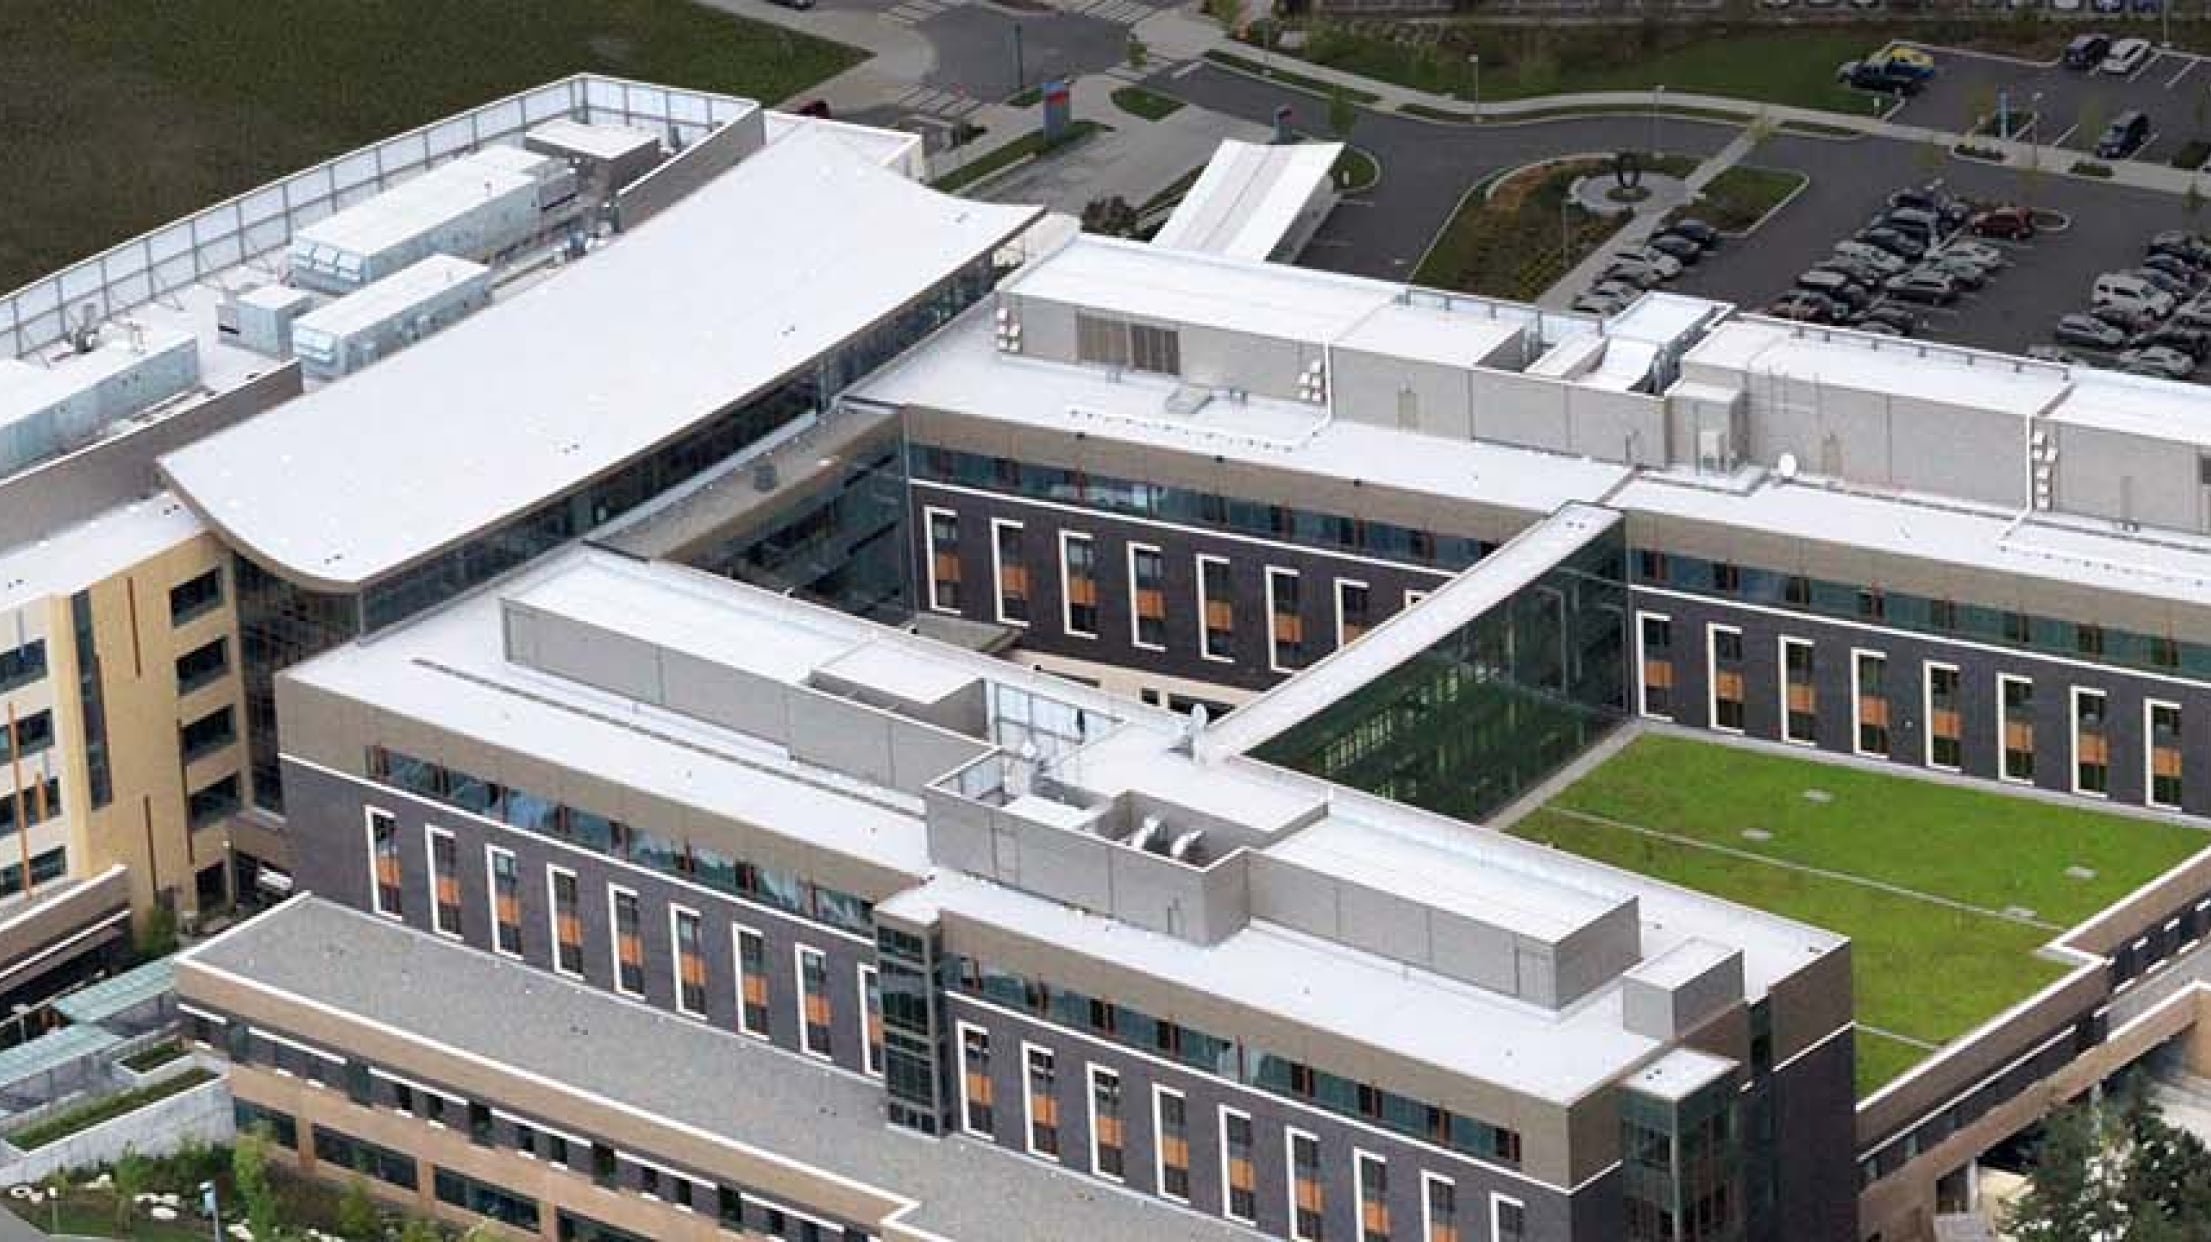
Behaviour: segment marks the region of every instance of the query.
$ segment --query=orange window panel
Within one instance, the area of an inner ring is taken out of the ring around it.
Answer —
[[[441,875],[437,878],[436,889],[437,900],[442,904],[455,905],[459,902],[458,879],[450,875]]]
[[[1302,1177],[1295,1180],[1295,1205],[1300,1209],[1318,1213],[1324,1210],[1324,1201],[1323,1188],[1318,1181]]]
[[[1362,622],[1345,621],[1342,625],[1343,642],[1349,643],[1363,636],[1369,627]]]
[[[1429,1242],[1460,1242],[1460,1232],[1457,1226],[1448,1224],[1436,1224],[1429,1229]]]
[[[1002,589],[1009,594],[1026,596],[1029,588],[1029,577],[1027,567],[1020,565],[1008,565],[1001,568],[1000,579]]]
[[[618,953],[623,963],[633,965],[642,963],[642,944],[638,937],[633,934],[621,936],[618,941]]]
[[[1068,584],[1068,595],[1071,602],[1080,605],[1095,605],[1097,601],[1097,586],[1094,580],[1086,577],[1071,578]]]
[[[1233,627],[1233,605],[1227,600],[1207,600],[1204,610],[1205,623],[1209,628],[1220,629],[1228,629]]]
[[[703,986],[706,979],[706,965],[703,958],[693,954],[685,954],[681,961],[681,972],[683,981],[687,984]]]
[[[1255,1169],[1252,1161],[1248,1158],[1239,1157],[1229,1160],[1229,1177],[1231,1188],[1248,1191],[1255,1189]]]
[[[2160,746],[2153,749],[2152,762],[2154,775],[2165,777],[2179,777],[2182,773],[2182,756],[2178,749]]]
[[[2079,743],[2079,758],[2086,762],[2102,763],[2108,761],[2108,745],[2105,739],[2096,735],[2088,734],[2081,736]]]
[[[768,1003],[768,990],[766,977],[756,973],[749,973],[744,977],[742,985],[743,997],[747,1004],[765,1007]]]
[[[1886,726],[1889,722],[1889,706],[1886,699],[1866,696],[1861,696],[1859,700],[1859,711],[1861,719],[1868,724]]]
[[[1671,662],[1658,660],[1646,660],[1644,666],[1645,685],[1662,688],[1672,688],[1675,681],[1675,671]]]
[[[1721,670],[1716,674],[1715,683],[1719,697],[1731,700],[1741,700],[1743,692],[1743,678],[1740,672]]]
[[[1058,1123],[1057,1108],[1057,1099],[1052,1096],[1033,1093],[1029,1096],[1031,1111],[1035,1120],[1039,1125],[1054,1126]]]
[[[1287,642],[1301,642],[1303,638],[1302,618],[1293,614],[1276,614],[1274,618],[1274,635],[1279,640]]]
[[[378,882],[383,885],[396,886],[400,883],[400,867],[397,858],[386,855],[381,855],[376,859],[375,868]]]
[[[1364,1229],[1371,1234],[1386,1234],[1390,1226],[1389,1210],[1385,1203],[1370,1201],[1364,1204],[1363,1219]]]
[[[956,554],[948,552],[938,552],[933,558],[933,567],[936,578],[941,581],[957,582],[960,576],[960,562]]]
[[[1119,1147],[1122,1142],[1122,1122],[1118,1117],[1102,1116],[1096,1119],[1096,1130],[1099,1142],[1104,1146]]]
[[[1162,1140],[1160,1148],[1164,1163],[1168,1166],[1179,1169],[1187,1169],[1189,1161],[1187,1139],[1169,1136]]]
[[[986,1074],[970,1071],[965,1075],[968,1098],[972,1103],[983,1106],[990,1106],[993,1102],[991,1079]]]
[[[1139,614],[1148,618],[1163,618],[1165,611],[1163,592],[1158,588],[1138,589],[1135,595],[1136,610]]]
[[[561,914],[556,920],[558,936],[563,944],[572,945],[580,944],[582,939],[580,921],[575,914]]]
[[[1939,708],[1932,713],[1931,726],[1938,736],[1954,739],[1960,736],[1962,727],[1960,713],[1957,709],[1947,708]]]
[[[1787,702],[1789,710],[1799,712],[1809,712],[1815,710],[1817,699],[1816,688],[1810,684],[1796,683],[1789,686],[1787,692]]]
[[[2008,748],[2018,750],[2032,750],[2034,743],[2034,730],[2031,723],[2021,722],[2008,722],[2005,727],[2005,743]]]
[[[804,1006],[806,1020],[810,1023],[818,1025],[827,1025],[830,1020],[830,1006],[826,996],[810,995],[805,998]]]

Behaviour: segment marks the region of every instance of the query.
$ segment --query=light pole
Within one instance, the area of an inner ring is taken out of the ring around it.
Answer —
[[[1472,96],[1475,123],[1480,124],[1482,117],[1482,101],[1480,84],[1481,58],[1479,53],[1474,53],[1469,56],[1472,73]]]
[[[2041,102],[2043,98],[2043,91],[2033,91],[2030,98],[2030,115],[2026,125],[2033,131],[2030,145],[2038,144],[2041,136]]]
[[[1662,83],[1653,87],[1651,99],[1651,140],[1650,151],[1654,161],[1659,152],[1659,110],[1662,95],[1666,88]]]
[[[1571,195],[1560,199],[1562,278],[1572,269],[1571,246],[1571,231],[1569,219],[1569,212],[1571,204]]]
[[[225,1242],[221,1220],[217,1190],[214,1181],[205,1181],[200,1184],[203,1210],[209,1215],[214,1242]]]
[[[1023,28],[1018,22],[1012,26],[1013,49],[1016,71],[1016,94],[1026,89],[1023,38]]]

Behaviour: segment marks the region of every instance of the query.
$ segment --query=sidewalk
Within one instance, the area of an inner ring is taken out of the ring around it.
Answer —
[[[1592,285],[1619,252],[1642,247],[1656,231],[1659,223],[1674,209],[1672,205],[1638,207],[1632,219],[1606,243],[1596,249],[1537,299],[1538,306],[1563,310]],[[1757,144],[1748,126],[1727,145],[1700,164],[1682,181],[1691,203],[1713,179],[1748,156]]]

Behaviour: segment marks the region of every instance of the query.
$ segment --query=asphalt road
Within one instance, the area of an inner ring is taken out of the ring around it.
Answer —
[[[986,100],[1000,100],[1048,79],[1096,73],[1125,62],[1129,27],[1089,16],[1053,11],[1016,17],[994,7],[970,4],[946,9],[915,24],[914,30],[929,39],[937,54],[937,64],[925,81],[930,86]],[[1022,81],[1017,85],[1016,28],[1020,30],[1018,58]]]
[[[1942,72],[1923,94],[1907,102],[1891,120],[1961,132],[2005,94],[2016,118],[2013,134],[2080,152],[2091,151],[2109,121],[2126,110],[2141,110],[2151,118],[2152,138],[2133,158],[2166,163],[2194,136],[2211,137],[2211,72],[2203,57],[2181,52],[2157,52],[2130,77],[2028,64],[2002,58],[1943,51],[1939,56]],[[2156,24],[2129,20],[2100,28],[2116,38],[2131,35],[2155,39]]]

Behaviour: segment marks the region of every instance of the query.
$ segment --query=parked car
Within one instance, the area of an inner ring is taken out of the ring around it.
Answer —
[[[2176,310],[2168,321],[2171,325],[2188,328],[2211,329],[2211,303],[2200,299],[2183,305]]]
[[[2087,33],[2075,37],[2068,45],[2064,54],[2063,62],[2068,69],[2089,70],[2100,64],[2110,50],[2111,37],[2100,33]]]
[[[2137,275],[2120,272],[2104,274],[2096,278],[2092,286],[2091,306],[2115,306],[2140,313],[2161,320],[2172,312],[2177,299]]]
[[[2124,347],[2128,334],[2119,327],[2087,314],[2069,313],[2059,319],[2053,332],[2054,339],[2062,343],[2103,350],[2115,350]]]
[[[1881,227],[1891,228],[1932,244],[1948,232],[1951,226],[1936,212],[1910,207],[1889,208],[1876,223]]]
[[[1867,61],[1848,61],[1837,68],[1836,80],[1853,88],[1881,93],[1903,95],[1916,95],[1923,87],[1923,79],[1908,73],[1898,72],[1884,64]]]
[[[2175,277],[2147,266],[2129,270],[2126,274],[2137,277],[2152,287],[2172,297],[2176,304],[2192,295],[2194,288],[2191,282]]]
[[[1942,272],[1921,268],[1891,277],[1884,284],[1883,289],[1893,296],[1906,300],[1935,304],[1946,304],[1956,299],[1959,293],[1959,284],[1953,277]]]
[[[1888,208],[1908,208],[1940,213],[1955,210],[1959,205],[1958,200],[1940,187],[1942,183],[1938,181],[1919,187],[1909,187],[1893,192],[1888,196],[1887,203]]]
[[[1968,227],[1976,236],[2021,240],[2032,238],[2036,232],[2031,213],[2021,207],[2001,206],[1977,213],[1971,218]]]
[[[2152,54],[2152,47],[2146,39],[2135,37],[2128,37],[2117,40],[2099,66],[2099,71],[2107,75],[2120,76],[2130,76],[2144,65]]]
[[[1975,241],[1962,239],[1951,241],[1941,248],[1940,254],[1969,260],[1992,272],[2008,265],[2008,260],[2004,253],[1995,247]]]
[[[1859,240],[1876,247],[1909,262],[1918,260],[1925,255],[1928,247],[1923,241],[1896,230],[1882,227],[1876,227],[1861,231],[1857,236]]]
[[[1811,270],[1800,275],[1796,282],[1797,288],[1820,294],[1835,301],[1848,311],[1854,312],[1872,300],[1870,290],[1840,274],[1829,271]]]
[[[2192,233],[2180,230],[2169,230],[2155,234],[2146,247],[2149,253],[2170,255],[2199,268],[2211,267],[2211,244]]]
[[[1683,266],[1694,266],[1702,254],[1702,248],[1688,238],[1668,233],[1661,233],[1651,238],[1648,244],[1649,248],[1675,260]]]
[[[2095,12],[2102,14],[2118,14],[2124,12],[2125,6],[2125,0],[2091,0],[2091,4]]]
[[[2203,287],[2210,277],[2202,270],[2173,255],[2161,253],[2154,253],[2145,257],[2139,269],[2158,273],[2178,283],[2181,291],[2178,295],[2184,298]]]
[[[1579,312],[1607,316],[1614,314],[1625,308],[1628,302],[1614,295],[1601,293],[1591,290],[1576,297],[1570,305],[1570,309]]]
[[[2091,305],[2087,313],[2093,317],[2120,329],[2129,336],[2147,331],[2158,324],[2158,317],[2138,306],[2111,304]]]
[[[1977,290],[1985,286],[1989,273],[1985,267],[1962,256],[1932,255],[1915,270],[1929,272],[1938,272],[1951,277],[1963,290]]]
[[[2127,350],[2119,354],[2117,361],[2122,369],[2135,374],[2147,374],[2175,380],[2187,379],[2195,371],[2196,359],[2178,350],[2163,346],[2151,346]]]
[[[1869,288],[1877,285],[1888,276],[1896,273],[1875,268],[1871,265],[1843,256],[1834,256],[1816,263],[1812,270],[1834,272]]]
[[[1893,73],[1925,79],[1932,79],[1938,71],[1934,56],[1919,48],[1901,44],[1892,44],[1878,51],[1869,61]]]
[[[1590,291],[1601,295],[1615,297],[1626,303],[1631,302],[1642,295],[1643,290],[1633,283],[1614,279],[1600,278]]]
[[[2037,344],[2029,347],[2026,352],[2028,357],[2040,361],[2065,365],[2087,365],[2084,359],[2060,346],[2048,344]]]
[[[1861,326],[1872,323],[1881,323],[1907,336],[1916,334],[1924,328],[1924,319],[1910,311],[1907,307],[1891,302],[1881,302],[1862,312],[1859,318]]]
[[[1904,259],[1881,248],[1862,241],[1852,239],[1837,243],[1832,250],[1836,256],[1861,262],[1879,271],[1884,277],[1900,273],[1908,266]]]
[[[1677,220],[1668,227],[1667,231],[1688,238],[1707,250],[1717,248],[1721,242],[1721,235],[1717,229],[1700,219],[1690,217]]]
[[[2129,110],[2114,118],[2096,144],[2095,153],[2099,158],[2114,159],[2126,158],[2138,151],[2150,135],[2150,122],[2146,114],[2138,110]]]
[[[1616,257],[1614,262],[1602,271],[1601,279],[1631,284],[1640,290],[1653,288],[1665,279],[1655,267],[1639,260]]]
[[[1906,334],[1891,324],[1880,321],[1863,321],[1852,325],[1857,331],[1869,335],[1885,337],[1901,338]]]
[[[1832,324],[1840,321],[1840,308],[1829,299],[1809,291],[1795,290],[1768,306],[1766,312],[1769,316],[1803,322]]]
[[[1658,270],[1662,279],[1670,280],[1679,275],[1682,266],[1679,261],[1659,251],[1646,246],[1638,249],[1617,252],[1615,260],[1633,260],[1645,263]]]
[[[2155,346],[2170,348],[2186,354],[2199,363],[2211,356],[2211,331],[2172,323],[2166,323],[2152,328],[2132,338],[2128,343],[2131,348]]]

